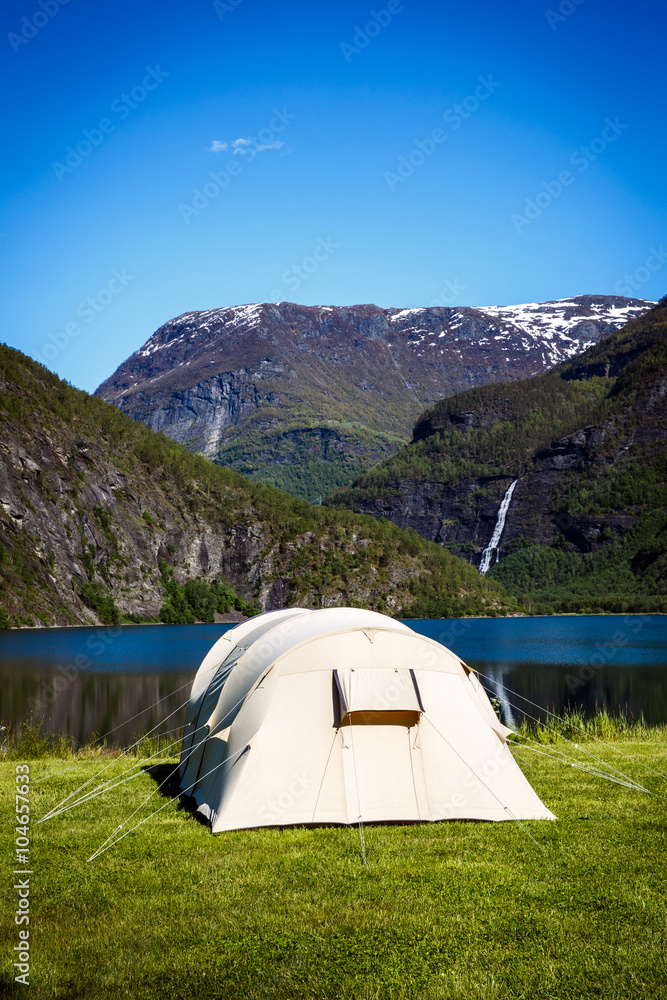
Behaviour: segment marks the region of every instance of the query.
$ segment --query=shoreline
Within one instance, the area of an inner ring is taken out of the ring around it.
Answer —
[[[531,615],[523,613],[513,613],[506,615],[475,615],[447,618],[437,617],[420,619],[414,618],[394,619],[401,622],[420,621],[462,621],[485,620],[532,619],[604,617],[667,617],[667,613],[658,611],[638,612],[620,612],[592,611],[587,613],[569,612],[562,612],[549,615]],[[162,622],[126,622],[110,625],[101,623],[57,625],[15,626],[0,630],[0,637],[4,634],[33,631],[49,631],[69,629],[104,629],[154,627],[172,627],[187,628],[220,625],[238,625],[250,619],[242,616],[227,621],[207,622],[200,622],[178,625]]]

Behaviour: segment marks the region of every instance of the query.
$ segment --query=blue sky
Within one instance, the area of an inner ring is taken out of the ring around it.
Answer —
[[[512,304],[586,293],[627,294],[656,299],[667,291],[667,220],[664,175],[666,157],[664,43],[667,15],[658,3],[622,4],[599,0],[458,4],[412,0],[282,3],[253,0],[129,3],[124,0],[8,0],[0,14],[6,151],[0,163],[4,339],[84,389],[92,390],[167,319],[186,311],[281,298],[313,305],[373,302],[383,306]]]

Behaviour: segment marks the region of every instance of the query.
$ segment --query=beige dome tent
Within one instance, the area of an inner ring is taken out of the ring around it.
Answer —
[[[198,812],[210,822],[212,832],[266,826],[436,821],[453,819],[498,820],[554,819],[520,771],[505,740],[510,730],[501,724],[475,674],[450,650],[388,617],[360,609],[336,608],[322,610],[288,609],[257,616],[228,631],[211,649],[194,678],[179,769],[180,793],[193,799]]]

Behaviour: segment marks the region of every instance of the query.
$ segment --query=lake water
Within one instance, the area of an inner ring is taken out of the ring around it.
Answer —
[[[113,730],[113,739],[122,744],[160,724],[161,733],[179,727],[184,719],[184,707],[195,670],[212,644],[233,625],[193,625],[0,631],[0,720],[16,722],[30,713],[47,718],[45,730],[64,731],[84,742],[93,732],[101,735]],[[596,703],[614,709],[621,707],[652,722],[667,721],[667,616],[627,616],[465,619],[407,621],[411,628],[449,647],[478,672],[490,693],[498,697],[508,723],[520,719],[522,712],[540,714],[524,698],[557,712],[570,703],[592,712]]]

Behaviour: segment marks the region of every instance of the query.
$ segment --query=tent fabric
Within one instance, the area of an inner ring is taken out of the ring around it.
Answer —
[[[511,730],[501,724],[477,676],[450,650],[388,617],[358,609],[334,608],[317,611],[296,609],[259,616],[226,633],[204,660],[193,685],[179,770],[181,790],[209,822],[213,832],[254,827],[369,822],[412,822],[463,819],[500,821],[555,818],[538,797],[515,762],[506,741]]]
[[[374,668],[358,669],[352,668],[335,669],[334,674],[339,692],[343,712],[372,711],[376,712],[403,709],[414,710],[417,714],[421,710],[419,694],[413,672],[404,668]]]
[[[340,725],[361,724],[390,725],[413,725],[418,722],[422,707],[414,672],[403,668],[385,669],[370,668],[357,670],[353,667],[334,670],[333,674],[339,697],[339,715]]]
[[[279,624],[309,613],[306,609],[294,608],[265,613],[249,619],[227,632],[215,643],[202,662],[195,677],[186,709],[186,719],[181,759],[190,754],[190,766],[181,777],[195,780],[207,730],[206,723],[218,702],[221,690],[242,654],[265,633]]]

